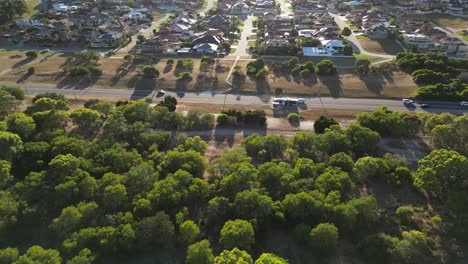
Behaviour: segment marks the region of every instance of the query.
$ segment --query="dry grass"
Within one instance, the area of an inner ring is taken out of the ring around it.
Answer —
[[[450,27],[456,30],[462,30],[467,28],[468,26],[468,22],[465,18],[459,17],[443,14],[431,14],[430,17],[436,24],[444,26]]]
[[[374,53],[386,54],[395,55],[399,53],[404,51],[400,45],[393,40],[385,39],[379,40],[363,39],[359,39],[359,41],[362,46],[366,51]]]
[[[413,95],[416,87],[410,76],[402,72],[396,72],[382,76],[370,75],[362,79],[355,74],[353,69],[339,69],[339,75],[314,77],[303,79],[286,74],[273,73],[265,80],[258,80],[253,77],[249,76],[232,92],[263,94],[274,94],[276,88],[282,88],[286,94],[306,95],[311,96],[320,94],[325,96],[346,97],[400,97]],[[93,87],[147,90],[158,89],[186,91],[196,91],[223,90],[231,88],[225,81],[230,68],[235,60],[226,60],[218,61],[205,71],[200,71],[200,59],[193,59],[194,65],[192,72],[192,80],[176,80],[180,70],[175,69],[175,65],[167,68],[167,59],[146,58],[136,58],[134,64],[128,65],[121,59],[102,58],[98,65],[103,71],[103,75],[93,82]],[[71,55],[56,53],[41,54],[33,61],[26,60],[24,53],[0,52],[0,58],[4,63],[0,64],[0,81],[7,82],[22,82],[40,84],[50,84],[54,83],[61,88],[83,88],[89,85],[90,79],[79,77],[73,79],[62,73],[62,69]],[[162,73],[156,80],[142,78],[140,65],[146,64],[153,65]],[[238,64],[244,72],[248,61],[238,61]],[[35,67],[36,73],[30,76],[26,73],[29,67]],[[337,65],[344,66],[346,62],[341,63],[337,60]]]

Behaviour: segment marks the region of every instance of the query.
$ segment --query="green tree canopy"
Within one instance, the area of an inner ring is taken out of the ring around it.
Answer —
[[[238,247],[248,249],[254,241],[254,232],[252,224],[247,221],[238,219],[236,220],[230,220],[225,223],[220,233],[220,242],[226,249],[230,249]]]

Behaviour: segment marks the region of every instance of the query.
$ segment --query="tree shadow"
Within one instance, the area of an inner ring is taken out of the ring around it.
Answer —
[[[383,89],[384,81],[381,77],[380,75],[376,75],[372,74],[373,75],[358,75],[361,81],[363,81],[366,86],[368,90],[377,95],[381,95],[381,93]]]
[[[255,79],[256,90],[258,95],[268,94],[270,91],[270,86],[267,80],[265,79]]]
[[[242,132],[242,128],[240,128],[236,125],[225,124],[227,125],[218,125],[215,127],[214,134],[214,139],[218,147],[219,146],[226,146],[231,148],[234,146],[235,140],[235,134]]]
[[[133,92],[131,96],[130,95],[130,99],[135,100],[147,97],[147,96],[153,92],[156,86],[156,79],[152,78],[140,78],[142,77],[138,78],[134,81]]]
[[[27,64],[33,61],[36,58],[30,58],[28,57],[14,64],[12,67],[14,69],[18,68]]]
[[[26,81],[29,77],[33,75],[34,74],[28,71],[26,71],[26,73],[17,80],[16,83],[22,83]]]
[[[316,75],[314,74],[310,76],[305,78],[302,78],[302,82],[303,82],[305,86],[309,86],[309,87],[314,85],[318,83],[318,79]]]
[[[191,78],[190,80],[178,79],[176,81],[175,89],[178,91],[186,91],[188,88],[188,83],[191,82]]]
[[[322,84],[328,88],[332,97],[338,97],[342,96],[343,92],[342,87],[342,83],[340,79],[338,74],[334,74],[334,75],[323,76],[319,76],[319,78]]]
[[[74,77],[67,75],[66,74],[65,78],[60,81],[56,86],[59,89],[71,89],[82,90],[87,88],[93,85],[99,80],[100,76],[78,76]]]

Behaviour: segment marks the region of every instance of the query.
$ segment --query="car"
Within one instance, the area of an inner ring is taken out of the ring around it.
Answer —
[[[460,101],[460,106],[468,107],[468,101],[462,101],[461,103]]]
[[[413,101],[409,99],[402,99],[402,101],[405,105],[408,104],[413,104]]]
[[[51,51],[50,50],[50,49],[45,49],[40,52],[43,54]]]
[[[166,92],[163,90],[158,90],[157,95],[159,97],[165,95]]]
[[[431,106],[428,104],[423,104],[425,103],[419,105],[421,109],[422,108],[427,108]]]
[[[306,103],[305,104],[305,99],[303,98],[298,98],[298,104],[301,105],[305,105]]]

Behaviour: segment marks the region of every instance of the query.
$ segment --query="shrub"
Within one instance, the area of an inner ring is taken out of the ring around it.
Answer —
[[[15,97],[16,100],[24,100],[25,93],[24,92],[20,86],[12,85],[2,85],[0,88],[1,91],[3,91],[7,92],[14,97]]]
[[[300,74],[301,68],[300,66],[297,66],[293,68],[290,73],[293,75],[297,75],[296,76]]]
[[[412,77],[415,82],[421,84],[429,84],[442,83],[446,83],[449,79],[450,75],[447,73],[436,72],[428,69],[419,69],[421,70],[417,70],[412,73]]]
[[[189,58],[185,59],[181,59],[177,60],[176,68],[181,69],[187,70],[188,71],[192,71],[193,69],[193,60]]]
[[[265,79],[266,77],[269,73],[269,71],[265,69],[262,69],[258,71],[255,76],[258,79]]]
[[[275,91],[276,96],[277,95],[281,95],[283,93],[283,89],[281,88],[276,88]]]
[[[31,59],[33,59],[37,57],[38,56],[38,52],[36,51],[27,51],[26,54],[27,57]]]
[[[396,210],[396,214],[401,222],[401,223],[406,224],[408,224],[411,220],[414,214],[414,211],[412,207],[408,206],[401,206]]]
[[[168,65],[173,65],[174,64],[174,60],[172,59],[168,59],[166,63]]]
[[[218,115],[216,119],[217,124],[221,126],[227,124],[229,118],[227,118],[229,117],[225,114],[222,113]]]
[[[145,65],[143,68],[143,76],[146,78],[158,78],[160,73],[159,72],[154,66],[149,65]]]
[[[102,75],[102,70],[97,67],[93,65],[88,65],[87,68],[90,73],[96,76],[101,75]]]
[[[252,74],[250,75],[255,74],[257,73],[257,69],[255,67],[251,66],[247,66],[246,70],[247,72],[247,74]]]
[[[287,116],[289,123],[291,123],[296,124],[300,122],[301,116],[299,114],[295,113],[291,113]]]
[[[192,78],[192,74],[189,72],[183,72],[179,74],[178,79],[181,80],[191,80]]]
[[[307,69],[305,69],[303,70],[299,73],[299,76],[302,78],[307,78],[311,77],[311,72]]]
[[[73,66],[68,68],[67,67],[66,71],[69,72],[70,76],[74,77],[78,76],[82,76],[88,74],[89,72],[88,68],[87,68],[84,66]]]

